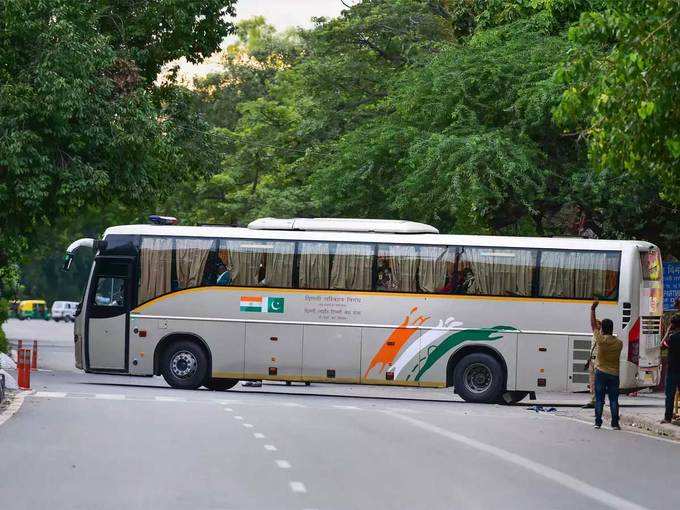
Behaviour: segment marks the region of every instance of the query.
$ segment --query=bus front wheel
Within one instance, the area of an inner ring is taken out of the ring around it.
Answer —
[[[494,403],[499,401],[504,387],[504,371],[500,363],[491,355],[484,353],[472,353],[465,356],[456,364],[453,375],[454,391],[467,402],[478,403]]]
[[[214,378],[210,378],[205,385],[209,390],[216,391],[225,391],[231,388],[237,384],[238,380],[232,379]]]
[[[194,342],[186,340],[180,340],[172,343],[168,346],[163,355],[161,365],[161,374],[169,385],[174,388],[183,389],[197,389],[205,383],[208,373],[208,358],[204,350]]]

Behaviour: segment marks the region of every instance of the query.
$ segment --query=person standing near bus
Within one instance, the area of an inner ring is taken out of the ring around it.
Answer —
[[[665,385],[665,411],[664,418],[661,423],[671,423],[673,416],[673,408],[676,391],[680,391],[680,314],[677,314],[672,317],[670,326],[660,345],[668,349],[667,356],[667,369]]]
[[[619,393],[619,370],[620,356],[623,345],[622,341],[613,334],[613,323],[611,319],[603,319],[599,322],[596,316],[596,311],[599,301],[594,301],[591,307],[590,319],[594,345],[596,350],[595,373],[595,429],[601,428],[605,394],[609,398],[611,414],[611,427],[615,430],[620,430],[618,397]]]

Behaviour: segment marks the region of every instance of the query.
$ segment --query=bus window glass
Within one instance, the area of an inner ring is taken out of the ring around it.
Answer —
[[[450,251],[448,247],[432,246],[420,246],[419,251],[418,284],[420,292],[431,293],[449,293],[453,290],[449,283],[453,281],[453,259],[450,255]]]
[[[263,241],[257,240],[221,240],[220,244],[217,277],[217,285],[254,286],[261,286],[291,288],[293,284],[293,274],[294,242]]]
[[[338,243],[335,247],[334,256],[332,261],[330,285],[331,289],[356,290],[371,290],[372,282],[373,246],[368,244]]]
[[[168,238],[143,238],[141,243],[140,260],[139,297],[138,302],[141,304],[160,295],[171,292],[172,255],[172,239]]]
[[[263,285],[268,287],[293,288],[293,267],[295,247],[295,242],[277,242],[270,242],[273,248],[265,252],[264,262],[265,270],[265,278]]]
[[[542,250],[541,257],[539,292],[541,297],[550,297],[588,299],[597,298],[607,300],[617,299],[618,277],[620,254],[612,252],[594,252],[558,251]]]
[[[125,306],[124,291],[124,279],[115,277],[98,277],[94,299],[94,304],[101,306],[112,306],[121,307]]]
[[[175,268],[177,284],[177,290],[195,287],[202,285],[207,264],[211,250],[214,244],[214,240],[208,239],[175,238]]]
[[[416,279],[419,260],[416,246],[383,244],[378,246],[377,272],[376,279],[376,290],[380,291],[395,292],[414,292],[418,289]]]
[[[330,247],[329,243],[321,242],[300,242],[299,269],[299,287],[305,289],[329,289],[330,279]]]
[[[477,248],[465,247],[460,250],[457,272],[457,283],[454,292],[464,294],[502,296],[518,296],[529,297],[532,293],[532,283],[535,261],[535,254],[532,250],[497,248],[493,247],[485,248]]]

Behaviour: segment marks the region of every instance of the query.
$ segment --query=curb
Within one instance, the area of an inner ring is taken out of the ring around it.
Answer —
[[[13,391],[8,391],[8,396],[9,404],[0,413],[0,427],[13,416],[16,414],[22,405],[25,397],[33,393],[32,391]]]
[[[677,441],[680,441],[680,426],[670,425],[670,426],[678,430],[670,430],[665,426],[659,423],[661,417],[655,420],[639,415],[633,414],[630,415],[621,413],[619,418],[620,424],[648,432],[658,436]],[[603,413],[603,420],[611,420],[611,413],[606,409]]]

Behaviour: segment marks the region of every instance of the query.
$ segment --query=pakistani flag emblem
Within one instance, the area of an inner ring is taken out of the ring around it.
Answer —
[[[270,313],[284,313],[284,297],[267,297],[267,311]]]

